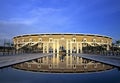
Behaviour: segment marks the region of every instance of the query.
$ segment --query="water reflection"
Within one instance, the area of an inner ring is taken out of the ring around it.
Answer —
[[[77,73],[82,72],[80,73],[84,72],[88,72],[101,71],[107,70],[112,68],[112,66],[106,65],[99,62],[94,61],[90,60],[84,59],[81,57],[73,55],[68,54],[58,55],[60,54],[55,54],[53,55],[45,56],[38,59],[27,62],[26,62],[12,66],[15,68],[26,70],[32,71],[47,72],[54,72],[58,73],[56,72],[63,73],[75,73],[79,72]]]
[[[5,68],[1,71],[0,72],[0,83],[120,83],[120,72],[116,69],[114,69],[102,72],[96,73],[98,72],[90,73],[66,73],[68,74],[64,73],[59,74],[53,73],[52,74],[50,73],[34,72],[25,71],[13,69],[14,68]]]

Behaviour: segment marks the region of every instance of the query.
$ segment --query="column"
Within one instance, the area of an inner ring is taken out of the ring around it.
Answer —
[[[53,43],[53,67],[55,67],[55,40]]]
[[[77,53],[79,53],[79,51],[78,44],[80,43],[77,43]]]
[[[80,43],[80,53],[82,53],[82,43]]]
[[[70,52],[72,55],[72,42],[70,42]]]
[[[66,52],[68,55],[68,40],[65,42],[67,42],[66,45]]]
[[[66,64],[68,68],[68,40],[65,42],[67,42],[66,45]]]
[[[46,56],[46,64],[48,64],[48,57],[50,56]]]
[[[72,54],[70,54],[70,64],[72,68]]]
[[[46,43],[43,43],[43,53],[45,53],[45,45],[44,44]]]
[[[70,43],[70,64],[72,68],[72,40]]]
[[[81,65],[83,60],[82,57],[80,57],[80,63]]]
[[[57,67],[59,67],[59,38],[57,41]]]
[[[43,64],[45,64],[45,56],[41,59],[43,60]]]
[[[59,38],[57,41],[57,52],[59,55]]]
[[[53,53],[55,53],[55,40],[53,43]]]
[[[15,50],[15,54],[18,54],[18,48],[19,50],[18,42]]]
[[[49,53],[49,43],[47,43],[47,53]]]
[[[109,49],[109,44],[107,44],[107,52]]]
[[[77,60],[77,66],[79,63],[79,58],[80,57],[76,56]]]

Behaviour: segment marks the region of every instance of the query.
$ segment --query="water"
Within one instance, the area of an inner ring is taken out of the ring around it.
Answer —
[[[10,67],[9,68],[5,68],[0,70],[0,83],[120,83],[120,71],[119,71],[116,69],[109,70],[100,72],[94,72],[90,73],[92,72],[86,73],[51,73],[35,72],[27,71],[14,69]]]

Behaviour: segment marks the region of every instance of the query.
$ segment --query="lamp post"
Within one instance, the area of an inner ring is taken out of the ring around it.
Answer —
[[[5,54],[5,40],[4,38],[3,43],[4,43],[3,48],[3,57]]]

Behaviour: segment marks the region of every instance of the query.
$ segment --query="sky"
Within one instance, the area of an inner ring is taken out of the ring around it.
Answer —
[[[119,40],[120,38],[120,0],[0,0],[0,39],[11,39],[15,36],[26,34],[47,33],[85,33],[96,34],[105,35],[109,36],[113,38],[113,40]]]

